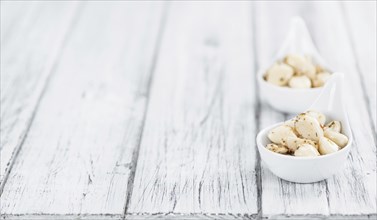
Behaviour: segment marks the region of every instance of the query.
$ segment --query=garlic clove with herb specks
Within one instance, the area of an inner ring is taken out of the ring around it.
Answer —
[[[271,151],[282,154],[286,154],[288,153],[288,149],[284,146],[275,144],[268,144],[266,148]]]
[[[306,114],[316,119],[320,124],[320,125],[324,126],[324,125],[326,121],[326,116],[323,114],[319,112],[312,110],[310,110],[306,112]]]
[[[331,121],[331,122],[327,124],[324,128],[326,130],[331,130],[337,132],[339,132],[340,134],[341,130],[341,125],[340,121]]]
[[[316,148],[313,146],[309,144],[301,144],[303,145],[299,145],[297,150],[295,151],[294,156],[301,157],[313,157],[318,156],[320,155]]]
[[[286,125],[292,128],[296,127],[295,126],[294,124],[295,122],[295,118],[288,120],[284,122],[284,125]]]
[[[289,80],[293,75],[294,74],[294,70],[290,66],[283,63],[277,64],[279,63],[276,63],[268,70],[265,77],[267,82],[280,86],[286,86]]]
[[[282,125],[273,129],[268,133],[268,137],[270,140],[271,141],[276,144],[281,144],[283,139],[283,138],[288,137],[297,137],[292,128],[286,125]]]
[[[318,145],[315,141],[307,139],[299,138],[289,137],[285,137],[287,138],[283,138],[282,143],[285,146],[292,152],[295,152],[298,148],[301,145],[305,144],[309,144],[313,146],[317,149],[318,149]]]
[[[327,130],[324,131],[324,136],[331,140],[332,141],[336,144],[341,148],[342,148],[347,145],[348,141],[348,137],[345,135],[338,132],[327,129]]]
[[[328,154],[333,153],[339,150],[339,146],[331,140],[325,137],[321,137],[319,140],[319,151],[321,155],[325,155]]]
[[[303,138],[308,139],[315,141],[316,141],[320,140],[318,139],[323,136],[323,131],[321,127],[319,122],[314,118],[304,113],[298,116],[295,125],[296,130]]]

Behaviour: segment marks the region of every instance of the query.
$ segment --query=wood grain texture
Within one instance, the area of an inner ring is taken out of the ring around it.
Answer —
[[[1,1],[1,8],[1,111],[0,150],[1,155],[0,174],[1,189],[21,145],[32,121],[37,106],[53,69],[56,64],[66,37],[78,8],[78,3],[59,2],[55,3],[47,2],[15,2]]]
[[[163,37],[153,82],[149,104],[134,181],[131,200],[127,212],[134,215],[143,214],[156,215],[160,213],[187,216],[221,215],[250,218],[257,214],[257,191],[255,166],[256,162],[254,109],[255,101],[254,88],[251,22],[251,8],[249,2],[236,3],[222,2],[174,2],[169,9],[166,30]]]
[[[155,219],[176,220],[231,220],[244,220],[257,219],[255,215],[251,216],[247,214],[220,213],[152,213],[154,214],[148,213],[129,213],[125,216],[127,220],[136,220]]]
[[[376,11],[377,5],[376,1],[357,2],[345,1],[343,4],[343,9],[345,12],[345,20],[348,31],[348,35],[351,40],[352,49],[353,51],[357,69],[361,76],[362,89],[366,95],[366,100],[368,101],[369,113],[373,119],[371,122],[374,126],[375,135],[377,135],[376,131],[377,125],[377,113],[376,111],[377,107],[376,103],[377,98],[376,95],[377,81],[376,77],[377,73],[376,67],[377,53],[376,55],[377,24]]]
[[[261,191],[262,197],[261,201],[262,211],[262,215],[267,218],[283,218],[291,216],[297,216],[297,218],[306,218],[320,216],[325,216],[329,214],[328,208],[328,204],[326,196],[326,186],[324,182],[309,184],[297,184],[288,182],[281,179],[270,172],[263,162],[261,165]],[[259,2],[255,4],[255,25],[256,33],[257,63],[259,68],[270,64],[274,55],[280,47],[287,33],[289,27],[289,23],[292,16],[300,12],[299,7],[295,4],[291,4],[271,2]],[[261,99],[261,103],[259,119],[259,128],[262,129],[272,124],[286,120],[293,117],[293,115],[288,115],[277,111],[273,109],[268,105],[263,102],[263,94],[260,94]],[[271,16],[272,13],[279,16]],[[287,10],[280,10],[284,7]]]
[[[2,215],[1,217],[2,219],[11,220],[70,220],[74,219],[87,220],[123,220],[124,218],[125,217],[119,215],[113,214],[47,214],[36,213],[32,214],[26,214],[6,215]]]
[[[84,8],[65,47],[53,77],[42,99],[32,124],[4,188],[1,204],[2,215],[6,218],[21,216],[59,216],[90,216],[101,215],[113,218],[123,218],[129,179],[135,149],[139,143],[143,123],[151,70],[154,60],[163,6],[160,2],[89,2]]]
[[[257,32],[258,58],[262,59],[259,63],[263,66],[280,46],[287,30],[290,18],[296,15],[300,15],[306,20],[314,39],[321,53],[335,70],[346,72],[348,88],[354,88],[347,91],[347,97],[350,97],[350,102],[347,106],[351,121],[351,126],[364,129],[354,129],[355,143],[344,170],[328,180],[313,184],[294,184],[279,180],[262,166],[262,208],[263,216],[275,218],[298,217],[314,217],[344,218],[352,216],[359,216],[356,218],[363,218],[376,217],[376,173],[375,144],[369,115],[360,83],[360,79],[347,33],[341,9],[338,3],[309,2],[275,3],[257,3],[256,16]],[[269,124],[289,118],[289,116],[277,113],[262,104],[261,111],[261,128]],[[273,51],[272,54],[266,51]],[[273,14],[278,16],[269,16]]]
[[[368,106],[364,98],[366,95],[362,87],[362,82],[355,58],[351,40],[347,30],[345,20],[339,3],[332,2],[327,4],[311,4],[310,6],[315,13],[322,14],[314,19],[309,23],[312,30],[321,30],[322,34],[317,31],[313,31],[319,50],[327,61],[332,65],[335,70],[346,73],[346,89],[345,93],[349,100],[347,107],[351,126],[353,129],[354,142],[352,150],[343,172],[340,173],[327,181],[328,196],[329,202],[329,210],[331,215],[373,215],[377,217],[377,209],[376,204],[377,198],[376,191],[377,187],[376,182],[376,146],[371,120],[373,120],[368,113]],[[331,37],[323,37],[323,33],[330,33]]]
[[[376,2],[273,2],[171,2],[167,17],[162,2],[127,2],[123,1],[78,3],[58,1],[42,2],[8,2],[1,1],[1,182],[5,184],[0,203],[1,218],[6,219],[253,219],[376,219],[376,93],[376,51],[371,49],[376,47]],[[335,70],[346,72],[349,102],[348,108],[355,142],[344,170],[328,180],[312,184],[293,184],[277,178],[259,160],[255,144],[256,132],[268,125],[292,117],[276,111],[263,103],[254,79],[255,69],[268,63],[281,44],[287,32],[290,18],[295,15],[301,15],[307,23],[320,52]]]

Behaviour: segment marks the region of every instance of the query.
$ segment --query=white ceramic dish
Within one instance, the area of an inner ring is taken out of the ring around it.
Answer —
[[[281,48],[273,60],[268,65],[261,68],[257,74],[257,78],[259,83],[259,89],[264,100],[274,108],[280,111],[290,113],[299,113],[308,108],[321,92],[324,87],[305,89],[299,89],[276,86],[265,81],[263,77],[267,69],[278,60],[282,60],[287,54],[294,54],[309,55],[315,63],[329,70],[331,70],[319,54],[311,38],[304,21],[299,17],[294,17],[291,22],[288,34]]]
[[[266,145],[270,142],[267,136],[268,132],[273,128],[283,123],[278,123],[268,127],[259,132],[257,136],[257,142],[258,148],[262,161],[265,163],[272,173],[281,178],[288,181],[300,183],[308,183],[320,181],[328,178],[340,170],[341,170],[346,160],[350,150],[353,139],[352,134],[347,115],[345,111],[343,99],[343,86],[344,76],[340,73],[334,73],[325,85],[322,92],[318,98],[309,109],[315,110],[325,114],[327,118],[327,121],[334,120],[340,121],[342,125],[342,133],[346,135],[349,139],[348,144],[340,150],[334,153],[326,155],[314,157],[297,157],[275,153],[265,148]]]

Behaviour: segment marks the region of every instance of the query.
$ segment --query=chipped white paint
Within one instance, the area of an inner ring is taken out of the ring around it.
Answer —
[[[257,188],[255,168],[256,160],[254,110],[255,99],[254,90],[251,21],[251,8],[249,2],[237,3],[218,3],[176,2],[171,5],[155,72],[135,177],[130,205],[127,213],[171,213],[179,215],[204,215],[208,213],[223,215],[229,213],[233,215],[252,216],[257,214]]]
[[[345,21],[352,19],[352,17],[345,19],[341,8],[338,3],[333,2],[325,5],[319,4],[311,4],[311,8],[315,11],[321,13],[311,25],[312,30],[320,30],[324,33],[331,33],[329,37],[325,37],[318,31],[314,31],[317,44],[319,49],[324,55],[325,59],[337,70],[346,73],[346,96],[350,99],[347,108],[352,129],[353,127],[354,143],[353,148],[343,171],[327,181],[327,185],[330,214],[335,215],[343,214],[352,215],[376,215],[376,203],[377,199],[376,194],[376,144],[374,141],[374,133],[370,123],[372,119],[368,113],[363,91],[360,77],[362,73],[356,68],[355,52],[352,48],[351,44],[351,40],[348,34]],[[371,53],[368,49],[364,53]],[[333,21],[330,24],[329,20]]]
[[[312,215],[323,216],[328,215],[328,205],[326,195],[326,186],[324,182],[309,184],[298,184],[292,183],[282,180],[271,173],[263,162],[261,165],[262,197],[261,199],[263,216],[276,218],[278,217]],[[288,5],[284,2],[278,3],[273,3],[259,2],[255,4],[256,30],[258,30],[256,34],[256,45],[258,54],[257,61],[259,67],[267,65],[271,60],[276,50],[280,48],[283,41],[286,36],[288,30],[291,17],[295,15],[298,11],[294,4]],[[259,128],[261,129],[275,123],[289,119],[291,116],[281,113],[262,103],[261,105],[259,119]],[[280,14],[280,16],[269,16],[272,14]],[[286,5],[287,10],[280,10]],[[263,94],[260,94],[262,101],[263,99]]]
[[[278,48],[281,40],[273,40],[274,38],[283,37],[286,30],[277,24],[287,24],[291,16],[300,15],[306,20],[316,43],[324,57],[335,69],[346,73],[348,89],[347,94],[351,101],[348,106],[348,111],[351,120],[351,124],[354,128],[355,143],[354,148],[343,172],[339,173],[329,180],[313,184],[294,184],[279,180],[268,171],[262,168],[262,207],[263,215],[267,217],[281,217],[306,215],[307,217],[324,216],[331,216],[336,217],[348,215],[362,215],[367,216],[376,215],[376,171],[375,144],[373,138],[373,132],[369,122],[374,119],[369,118],[363,96],[363,92],[360,86],[360,76],[356,67],[356,62],[352,59],[354,51],[352,51],[345,27],[345,21],[342,17],[342,11],[338,3],[325,3],[311,2],[299,3],[295,2],[290,4],[283,3],[257,3],[257,11],[257,31],[257,36],[258,54],[262,57],[261,64],[271,56],[265,50],[274,51],[268,47]],[[289,117],[278,113],[262,106],[261,111],[261,127]],[[279,17],[268,16],[278,11],[282,11]],[[288,10],[280,10],[283,5]],[[308,12],[305,8],[310,8],[311,13]],[[363,52],[368,54],[368,50]],[[275,42],[270,44],[267,42]]]
[[[72,24],[77,7],[77,3],[71,3],[59,2],[55,4],[50,2],[43,3],[39,2],[17,2],[1,1],[1,133],[0,144],[1,154],[0,177],[1,187],[3,184],[3,179],[7,176],[10,167],[13,163],[21,144],[28,130],[40,98],[56,63],[67,33]]]
[[[375,29],[369,29],[375,22],[375,3],[364,4],[327,2],[236,2],[171,2],[165,22],[163,4],[158,2],[33,2],[2,2],[1,41],[1,179],[9,170],[8,162],[14,163],[1,196],[1,217],[7,219],[220,219],[286,218],[374,219],[376,215],[376,146],[371,120],[375,120],[375,54],[370,43],[375,37]],[[258,102],[254,76],[255,66],[265,65],[280,46],[290,19],[294,14],[303,16],[321,53],[334,68],[346,72],[351,100],[348,108],[355,141],[351,155],[343,171],[327,181],[311,184],[294,184],[278,179],[264,165],[259,163],[254,140],[257,129],[290,117]],[[20,148],[19,155],[13,154]]]
[[[129,177],[134,149],[138,146],[142,128],[150,73],[159,30],[162,7],[161,3],[114,2],[108,3],[93,2],[85,5],[67,40],[54,72],[40,103],[32,124],[9,176],[1,197],[1,211],[5,216],[30,214],[43,215],[108,214],[123,217]],[[48,16],[41,15],[43,20],[48,20]]]
[[[376,94],[377,82],[376,78],[377,76],[376,64],[377,56],[377,50],[372,48],[377,48],[376,42],[377,36],[377,20],[376,15],[377,1],[369,1],[359,5],[358,2],[348,1],[344,1],[345,18],[347,23],[348,35],[352,41],[355,63],[356,61],[358,70],[362,75],[364,85],[363,86],[366,92],[367,98],[369,102],[370,113],[373,119],[372,124],[374,121],[374,128],[377,129],[377,114],[376,110],[377,108],[376,104],[377,100]]]

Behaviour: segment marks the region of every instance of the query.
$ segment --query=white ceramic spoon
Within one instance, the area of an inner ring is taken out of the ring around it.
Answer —
[[[302,18],[298,17],[294,17],[291,21],[289,32],[281,48],[271,62],[267,65],[261,68],[257,74],[260,89],[264,100],[277,110],[290,113],[298,113],[308,108],[311,104],[318,96],[321,93],[322,87],[316,88],[301,89],[276,86],[265,81],[263,77],[268,68],[272,66],[276,61],[281,60],[288,54],[310,55],[315,63],[329,70],[331,70],[319,54],[311,38],[308,30]]]
[[[342,169],[351,148],[352,140],[353,142],[352,134],[347,115],[345,110],[343,92],[343,87],[344,75],[341,73],[334,73],[325,85],[322,92],[318,98],[308,110],[314,110],[325,114],[327,123],[332,120],[337,120],[341,122],[342,128],[341,132],[349,138],[347,145],[339,151],[330,154],[313,157],[298,157],[280,154],[273,152],[265,148],[267,144],[271,143],[267,136],[268,132],[273,128],[283,124],[283,122],[267,127],[258,133],[257,140],[258,149],[262,160],[273,173],[284,180],[300,183],[308,183],[320,181],[330,177],[337,172]]]

